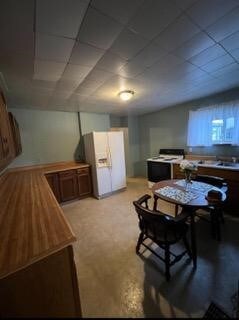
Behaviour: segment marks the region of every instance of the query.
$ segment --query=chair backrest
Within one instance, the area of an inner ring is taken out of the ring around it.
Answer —
[[[222,189],[222,188],[227,186],[226,180],[223,178],[215,176],[205,175],[197,175],[193,180],[200,182],[203,182],[214,186],[218,188]]]
[[[133,203],[139,219],[139,228],[148,236],[156,242],[163,242],[167,241],[172,242],[176,242],[180,237],[182,233],[182,228],[183,222],[179,221],[177,222],[175,221],[167,215],[159,211],[155,211],[148,208],[148,206],[143,206],[141,199],[144,197],[141,197],[138,201],[134,201]]]

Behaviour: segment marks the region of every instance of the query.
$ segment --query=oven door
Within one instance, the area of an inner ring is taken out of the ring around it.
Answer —
[[[154,183],[162,180],[166,180],[171,179],[171,163],[164,162],[148,161],[147,162],[147,171],[148,181]]]

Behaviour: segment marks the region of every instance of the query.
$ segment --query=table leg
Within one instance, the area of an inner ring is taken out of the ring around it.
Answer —
[[[194,216],[194,212],[192,212],[191,215],[190,219],[191,231],[190,229],[191,237],[191,244],[192,252],[192,256],[194,267],[195,269],[197,266],[197,253],[196,236],[195,223]]]
[[[154,201],[153,210],[156,211],[157,211],[157,202],[158,198],[154,193]]]

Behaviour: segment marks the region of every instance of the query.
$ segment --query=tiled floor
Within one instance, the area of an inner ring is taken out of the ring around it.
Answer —
[[[84,317],[201,317],[212,300],[224,307],[228,314],[232,315],[233,306],[230,297],[236,292],[239,275],[239,219],[228,217],[222,231],[222,239],[221,244],[211,238],[209,227],[205,222],[197,222],[198,262],[197,270],[193,272],[192,263],[186,263],[186,258],[171,268],[172,277],[170,283],[166,282],[163,274],[164,268],[162,262],[150,254],[145,252],[142,256],[135,255],[135,246],[138,235],[138,219],[131,202],[145,193],[150,193],[145,180],[135,178],[128,181],[127,190],[101,200],[89,198],[63,205],[63,210],[78,239],[74,246],[75,258],[77,269],[82,307]]]

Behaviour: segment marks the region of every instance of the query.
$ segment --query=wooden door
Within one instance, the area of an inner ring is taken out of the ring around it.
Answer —
[[[72,200],[78,198],[78,187],[76,170],[66,170],[68,171],[59,172],[59,181],[60,197],[62,202]]]
[[[46,174],[46,178],[56,198],[59,203],[61,202],[60,196],[59,185],[58,173],[48,173],[50,174]]]
[[[83,197],[87,195],[91,194],[92,190],[92,188],[90,172],[89,168],[81,168],[83,169],[78,169],[77,172],[79,191],[79,197]]]

